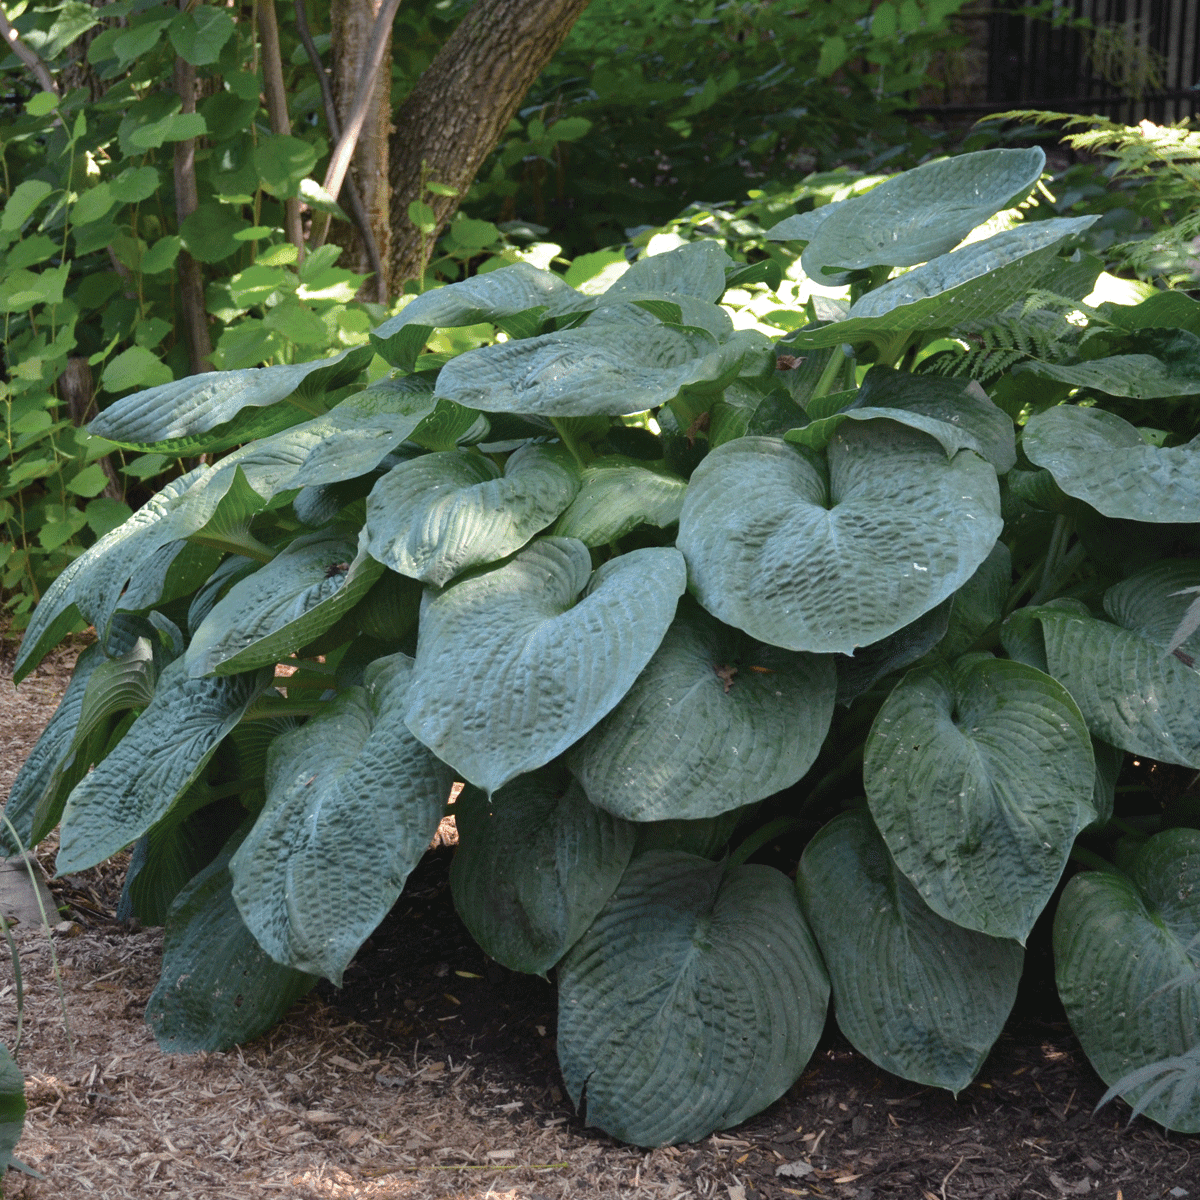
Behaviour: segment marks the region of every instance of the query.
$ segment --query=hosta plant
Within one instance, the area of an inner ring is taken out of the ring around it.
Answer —
[[[703,239],[638,261],[598,296],[522,263],[423,294],[372,333],[371,347],[315,363],[196,376],[124,398],[99,416],[92,433],[138,452],[208,457],[63,571],[34,614],[15,667],[18,680],[81,618],[96,628],[59,710],[18,778],[6,812],[28,843],[61,824],[59,871],[81,871],[132,844],[123,910],[166,927],[163,974],[146,1016],[165,1049],[218,1049],[258,1035],[321,976],[335,982],[398,896],[461,780],[452,889],[464,922],[488,953],[513,969],[558,976],[558,1049],[567,1090],[593,1124],[643,1146],[699,1138],[760,1111],[797,1079],[821,1035],[830,998],[842,1031],[867,1057],[908,1079],[958,1092],[974,1079],[1011,1010],[1034,922],[1055,902],[1059,985],[1069,1016],[1100,1074],[1158,1121],[1200,1130],[1200,833],[1184,799],[1157,813],[1113,794],[1124,755],[1200,769],[1200,634],[1176,632],[1200,581],[1199,304],[1166,292],[1132,308],[1086,302],[1101,266],[1072,246],[1093,217],[1021,223],[1019,206],[1045,162],[1038,150],[990,150],[926,165],[774,227],[821,289],[778,339],[732,324],[721,294],[747,271]],[[1021,353],[972,380],[978,330],[1016,319],[1064,323],[1053,360]],[[424,350],[433,330],[487,324],[492,342],[452,357]],[[392,370],[365,384],[372,352]]]

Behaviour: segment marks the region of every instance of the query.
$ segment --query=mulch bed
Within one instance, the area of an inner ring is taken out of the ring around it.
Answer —
[[[562,1198],[777,1200],[798,1196],[867,1200],[1018,1200],[1093,1195],[1111,1200],[1200,1197],[1200,1140],[1165,1133],[1118,1102],[1092,1113],[1104,1090],[1063,1019],[1051,984],[1044,928],[1031,937],[1027,977],[1013,1017],[975,1083],[958,1097],[902,1082],[855,1054],[831,1023],[806,1072],[779,1102],[742,1126],[699,1143],[647,1152],[622,1146],[584,1125],[563,1093],[555,1058],[555,995],[551,982],[510,972],[487,960],[457,920],[448,888],[449,846],[430,849],[392,913],[362,949],[340,991],[323,984],[264,1039],[226,1054],[168,1057],[159,1053],[141,1015],[156,979],[161,931],[130,929],[114,920],[120,863],[51,883],[63,920],[51,939],[35,928],[17,931],[27,992],[21,1062],[31,1105],[18,1154],[47,1177],[43,1182],[10,1172],[5,1195],[33,1200],[167,1196],[252,1200],[283,1195],[307,1198],[446,1197],[551,1200]],[[61,694],[76,650],[50,659],[17,693],[0,677],[1,796]],[[0,964],[0,1039],[12,1046],[17,1022],[11,964]],[[50,949],[52,939],[59,961],[71,1038],[64,1031]],[[52,868],[53,845],[45,845],[38,857]]]

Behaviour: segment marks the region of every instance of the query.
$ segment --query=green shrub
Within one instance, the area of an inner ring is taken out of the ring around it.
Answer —
[[[1059,990],[1086,1050],[1105,1079],[1171,1129],[1199,1131],[1200,832],[1189,809],[1112,814],[1124,754],[1200,768],[1200,636],[1183,621],[1200,578],[1199,303],[1170,291],[1125,308],[1091,295],[1102,264],[1072,246],[1095,216],[1022,223],[1019,205],[1042,174],[1041,150],[992,150],[934,163],[775,224],[762,237],[804,252],[772,261],[789,272],[789,308],[771,313],[753,273],[707,238],[639,259],[597,295],[523,262],[423,294],[337,360],[200,376],[119,399],[91,430],[129,452],[210,456],[69,565],[36,609],[15,667],[19,681],[77,620],[96,626],[60,708],[17,780],[6,812],[27,843],[61,823],[59,871],[81,871],[134,844],[123,909],[166,926],[163,973],[146,1016],[166,1049],[223,1048],[261,1033],[322,975],[335,982],[394,901],[462,779],[452,890],[464,921],[489,955],[517,970],[558,974],[560,1060],[568,1092],[593,1124],[638,1145],[696,1139],[757,1113],[798,1078],[822,1031],[830,992],[843,1032],[867,1057],[906,1078],[958,1092],[973,1080],[1014,1003],[1027,938],[1076,857],[1104,868],[1072,877],[1057,908]],[[980,329],[1060,321],[1049,360],[1033,344],[971,381]],[[812,830],[795,878],[748,858],[783,827]],[[487,325],[495,337],[460,354],[424,350],[434,331]],[[366,386],[360,376],[373,350],[394,369]],[[732,281],[742,296],[734,315],[719,303]]]

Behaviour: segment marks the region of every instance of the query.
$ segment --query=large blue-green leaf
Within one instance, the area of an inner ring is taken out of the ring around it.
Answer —
[[[717,241],[710,238],[684,244],[671,251],[638,259],[604,294],[606,302],[617,297],[662,295],[671,297],[686,296],[709,301],[718,301],[726,287],[726,269],[735,264]]]
[[[39,809],[48,811],[51,829],[56,823],[67,794],[87,769],[89,763],[82,761],[77,744],[78,722],[89,680],[97,668],[108,661],[101,646],[94,644],[85,648],[78,658],[70,681],[57,708],[18,772],[4,807],[4,815],[13,825],[23,847],[35,846],[49,831],[44,820],[38,820]],[[6,826],[0,833],[0,840],[9,853],[17,853],[19,848],[11,843],[11,835]]]
[[[789,339],[787,344],[810,349],[865,341],[888,344],[896,335],[931,329],[946,329],[991,317],[1027,295],[1045,273],[1053,267],[1056,246],[1066,238],[1088,229],[1099,217],[1059,218],[1024,224],[925,263],[867,293],[853,304],[846,319],[813,330],[803,329]]]
[[[915,621],[880,641],[858,648],[851,657],[839,656],[835,659],[837,678],[837,702],[848,706],[882,679],[911,665],[943,641],[949,627],[951,610],[962,590],[919,617]]]
[[[367,501],[368,550],[374,558],[400,573],[440,587],[467,568],[508,557],[556,519],[579,491],[580,473],[569,453],[560,446],[526,444],[508,457],[502,472],[484,455],[459,450],[430,454],[397,465],[376,483]]]
[[[42,596],[24,636],[14,665],[13,680],[18,684],[80,618],[96,625],[102,634],[135,568],[163,547],[202,526],[207,518],[199,509],[183,514],[184,495],[204,473],[202,466],[175,479],[124,522],[67,565]],[[213,508],[220,497],[214,495]]]
[[[0,1177],[11,1166],[16,1163],[13,1152],[23,1130],[26,1107],[24,1078],[5,1046],[0,1045]]]
[[[427,374],[384,378],[343,400],[327,413],[290,432],[299,437],[306,433],[312,437],[313,443],[290,486],[309,486],[341,481],[366,474],[377,467],[386,456],[415,432],[435,408],[432,380]]]
[[[477,788],[465,788],[453,807],[460,841],[450,870],[455,906],[469,931],[488,955],[510,969],[537,974],[546,973],[582,935],[616,889],[634,851],[638,828],[595,807],[561,764],[555,764],[516,779],[489,798]]]
[[[586,733],[624,697],[663,639],[687,580],[683,558],[674,548],[646,548],[612,559],[592,574],[590,553],[575,539],[542,538],[505,565],[464,579],[431,597],[422,614],[414,679],[409,695],[406,722],[419,739],[476,785],[491,793],[516,776],[549,762]]]
[[[1057,984],[1070,1024],[1097,1073],[1127,1102],[1167,1128],[1186,1133],[1200,1133],[1200,831],[1177,828],[1155,835],[1139,851],[1128,874],[1089,872],[1073,877],[1062,896],[1053,929]]]
[[[586,1121],[627,1142],[645,1146],[698,1141],[714,1131],[738,1124],[782,1095],[803,1070],[824,1027],[829,991],[827,975],[790,883],[782,873],[762,865],[725,866],[687,854],[653,851],[634,859],[609,903],[559,966],[558,1054],[567,1091],[578,1106],[586,1093]]]
[[[372,341],[388,361],[410,371],[432,329],[474,325],[483,322],[495,322],[537,309],[570,312],[580,298],[578,293],[559,276],[526,263],[516,263],[491,272],[472,276],[464,281],[426,292],[412,300],[400,313],[372,331]]]
[[[1023,362],[1014,368],[1013,374],[1028,372],[1042,378],[1054,380],[1078,388],[1086,388],[1109,395],[1137,399],[1159,399],[1200,393],[1200,364],[1167,363],[1150,354],[1130,354],[1095,359],[1071,365],[1034,361]]]
[[[230,675],[278,661],[318,637],[359,602],[384,569],[366,553],[363,536],[332,528],[297,538],[269,563],[240,581],[216,604],[196,630],[186,656],[189,673],[194,677],[215,674]]]
[[[860,387],[857,400],[860,405],[903,410],[947,423],[972,435],[984,456],[992,463],[998,474],[1006,474],[1016,462],[1014,426],[1011,418],[993,403],[977,382],[908,373],[876,366],[868,371]]]
[[[557,536],[578,538],[590,546],[600,546],[618,540],[642,524],[664,528],[678,521],[688,482],[659,463],[639,461],[611,454],[591,463],[584,471],[580,491],[559,519],[554,531]]]
[[[122,398],[104,410],[91,424],[88,430],[125,448],[175,453],[222,450],[268,431],[256,425],[244,427],[234,420],[246,410],[274,406],[299,393],[296,417],[314,410],[303,400],[344,385],[354,379],[371,358],[370,347],[357,347],[332,358],[297,364],[205,373],[191,376]],[[283,420],[289,425],[295,418],[288,412]]]
[[[485,412],[512,412],[554,417],[631,414],[666,404],[687,387],[718,391],[744,371],[760,371],[770,349],[769,340],[752,330],[739,331],[720,342],[707,330],[665,324],[633,303],[620,306],[620,319],[615,319],[613,308],[605,309],[579,327],[475,349],[453,359],[441,370],[436,387],[437,395]]]
[[[985,632],[998,625],[1003,616],[1003,608],[1013,584],[1011,551],[1003,542],[998,542],[975,573],[954,595],[946,634],[940,645],[939,654],[948,659],[968,651]]]
[[[1060,488],[1109,517],[1149,523],[1192,523],[1200,521],[1200,436],[1182,446],[1165,448],[1146,443],[1137,429],[1117,415],[1100,408],[1063,405],[1029,418],[1021,444],[1030,461],[1049,470]]]
[[[343,690],[313,719],[271,743],[266,776],[267,804],[229,864],[235,904],[260,945],[278,962],[304,972],[323,975],[340,986],[344,970],[361,945],[388,912],[437,829],[454,777],[452,772],[411,735],[402,721],[413,661],[399,653],[373,662],[366,672],[363,687]]]
[[[947,1088],[956,1094],[974,1079],[1014,1004],[1025,955],[1019,943],[966,929],[933,912],[896,865],[866,812],[858,809],[835,818],[818,833],[804,850],[796,880],[801,902],[828,967],[839,1028],[857,1049],[882,1068],[917,1083]]]
[[[847,422],[836,430],[823,460],[807,457],[779,439],[745,436],[710,452],[692,475],[680,519],[678,545],[686,557],[694,593],[711,613],[762,641],[794,650],[850,653],[901,629],[956,591],[986,559],[1002,529],[994,468],[970,450],[949,458],[937,440],[889,420]]]
[[[1095,619],[1084,610],[1063,605],[1049,605],[1016,612],[1004,628],[1005,645],[1013,655],[1029,642],[1030,622],[1041,635],[1024,653],[1043,653],[1048,671],[1068,688],[1094,736],[1126,751],[1162,761],[1200,768],[1200,673],[1194,667],[1200,655],[1200,634],[1195,634],[1170,654],[1165,651],[1187,609],[1191,596],[1175,594],[1200,582],[1200,562],[1162,561],[1108,590],[1104,605],[1116,624]]]
[[[294,1003],[314,986],[318,978],[275,963],[261,948],[243,922],[232,897],[228,863],[242,836],[236,833],[219,856],[178,895],[167,917],[161,977],[146,1006],[146,1019],[162,1051],[178,1053],[225,1050],[256,1037],[274,1025]]]
[[[909,266],[942,256],[997,212],[1020,201],[1036,183],[1045,164],[1045,153],[1038,147],[1019,149],[996,149],[958,155],[918,166],[859,195],[824,207],[815,229],[811,219],[797,230],[786,221],[772,229],[769,240],[777,241],[810,235],[811,239],[801,259],[804,272],[820,282],[827,268],[859,270],[881,265]]]
[[[693,604],[684,603],[653,658],[621,702],[569,753],[568,762],[593,803],[631,821],[705,818],[757,801],[796,783],[812,765],[827,734],[833,713],[836,681],[832,657],[795,653],[755,641],[738,630],[722,625]]]
[[[1024,664],[978,655],[962,658],[953,668],[939,665],[912,670],[888,697],[875,720],[864,751],[864,783],[873,817],[896,863],[936,913],[966,928],[1023,942],[1060,879],[1076,834],[1096,816],[1091,804],[1096,769],[1087,728],[1070,694],[1056,680]]]
[[[169,543],[141,560],[134,569],[118,603],[118,612],[142,612],[192,594],[208,580],[221,561],[222,551],[210,546],[198,545],[182,540]]]
[[[64,873],[91,868],[143,835],[169,812],[177,799],[197,778],[221,742],[256,697],[269,686],[273,673],[269,668],[257,673],[201,680],[188,678],[185,662],[179,658],[161,673],[152,703],[139,716],[112,752],[71,791],[63,815],[57,870]]]

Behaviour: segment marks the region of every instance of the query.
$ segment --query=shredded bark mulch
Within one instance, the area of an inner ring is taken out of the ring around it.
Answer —
[[[1029,973],[1013,1017],[976,1082],[957,1097],[899,1081],[853,1052],[831,1023],[807,1070],[785,1097],[752,1121],[696,1144],[645,1151],[620,1145],[584,1125],[563,1093],[555,1057],[555,996],[551,982],[510,972],[485,958],[455,916],[447,882],[454,831],[447,822],[390,916],[361,950],[340,991],[323,984],[263,1039],[225,1054],[161,1055],[142,1017],[157,976],[162,931],[130,929],[114,919],[124,865],[119,861],[50,884],[59,910],[55,929],[17,928],[26,1003],[17,1059],[26,1076],[29,1113],[17,1154],[46,1178],[8,1173],[4,1193],[15,1200],[213,1196],[224,1200],[446,1197],[539,1200],[595,1196],[634,1200],[784,1200],[791,1197],[835,1197],[839,1200],[1004,1200],[1092,1196],[1113,1200],[1200,1197],[1200,1141],[1163,1132],[1118,1102],[1092,1113],[1104,1090],[1063,1019],[1050,979],[1044,929],[1031,937]],[[0,686],[0,797],[56,705],[79,645],[54,656],[15,692],[4,661]],[[0,962],[0,1039],[12,1048],[18,1029],[12,963]],[[47,842],[37,856],[51,874],[55,846]]]

